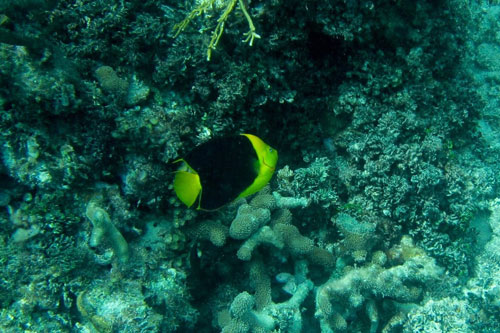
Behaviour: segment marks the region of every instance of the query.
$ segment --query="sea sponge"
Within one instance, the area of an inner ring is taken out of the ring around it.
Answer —
[[[97,206],[96,202],[90,201],[86,208],[86,215],[94,227],[90,239],[90,246],[94,247],[99,246],[105,238],[109,241],[113,249],[114,254],[118,259],[120,263],[126,263],[129,258],[129,248],[126,241],[118,229],[113,224],[107,212],[103,209]]]

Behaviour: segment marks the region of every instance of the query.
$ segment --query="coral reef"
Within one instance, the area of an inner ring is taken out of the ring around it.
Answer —
[[[237,295],[232,302],[228,312],[224,310],[219,313],[219,324],[222,328],[222,332],[271,332],[275,330],[284,331],[294,333],[302,332],[303,324],[301,312],[300,308],[313,287],[313,283],[306,278],[307,270],[307,264],[302,261],[298,261],[295,268],[295,275],[289,275],[298,283],[294,286],[293,290],[289,289],[291,297],[285,301],[276,303],[271,300],[271,287],[269,278],[265,272],[262,261],[257,261],[252,266],[250,273],[255,285],[255,296],[250,295],[248,292],[243,292]]]
[[[175,36],[176,37],[184,30],[192,19],[203,14],[212,7],[216,7],[223,12],[217,20],[217,24],[213,32],[207,51],[207,60],[210,60],[212,51],[215,50],[224,30],[225,23],[236,5],[238,3],[240,9],[244,15],[248,22],[249,30],[245,35],[244,42],[248,42],[251,47],[255,39],[259,39],[261,37],[255,32],[256,30],[252,20],[246,8],[245,3],[241,0],[230,0],[226,1],[208,0],[201,0],[198,4],[184,20],[174,26]]]
[[[246,204],[242,204],[238,209],[237,214],[235,218],[231,223],[229,230],[229,234],[232,238],[237,239],[246,239],[258,230],[263,225],[270,221],[270,213],[269,209],[261,208],[255,208]]]
[[[352,256],[355,262],[363,262],[365,259],[368,252],[374,247],[375,243],[374,235],[376,226],[368,223],[361,223],[347,214],[342,213],[337,216],[334,224],[338,227],[340,232],[344,235],[344,239],[342,243],[343,252]]]
[[[392,265],[389,261],[386,268],[384,260],[378,259],[360,268],[343,269],[347,272],[339,278],[331,279],[319,287],[316,296],[316,317],[320,318],[322,332],[352,331],[348,323],[360,315],[356,313],[364,310],[370,323],[369,332],[378,332],[380,324],[379,308],[387,308],[384,302],[396,304],[401,310],[408,306],[404,303],[415,303],[419,301],[423,289],[427,288],[440,279],[443,273],[443,269],[436,265],[434,259],[430,258],[420,249],[415,247],[412,241],[408,236],[404,236],[400,245],[402,263],[398,265]]]
[[[147,282],[128,280],[111,283],[105,280],[95,280],[77,296],[76,306],[83,319],[82,325],[78,325],[78,329],[102,332],[111,332],[118,330],[122,332],[154,331],[175,332],[183,323],[187,329],[195,322],[197,313],[187,302],[187,296],[184,285],[185,275],[171,268],[161,271]]]
[[[283,251],[285,255],[290,255],[296,258],[308,258],[311,262],[322,265],[328,269],[332,267],[334,262],[332,254],[326,250],[315,245],[313,240],[301,234],[298,228],[291,224],[292,216],[289,210],[285,208],[280,208],[279,200],[276,202],[273,195],[267,194],[265,190],[264,193],[260,194],[253,198],[250,204],[242,204],[238,209],[236,217],[231,223],[229,230],[229,235],[235,239],[244,240],[237,252],[237,256],[240,260],[247,261],[252,259],[253,254],[261,244],[271,245],[276,248]],[[271,209],[259,207],[259,205],[266,206]]]
[[[0,0],[0,332],[292,332],[496,332],[500,331],[499,220],[500,123],[498,119],[500,70],[500,7],[497,1],[396,1],[208,0],[80,1]],[[256,133],[281,153],[273,178],[264,190],[214,211],[185,209],[177,199],[172,186],[178,158],[209,139],[241,133]]]
[[[429,300],[422,306],[411,311],[408,315],[408,319],[403,328],[403,332],[426,332],[430,331],[443,332],[461,332],[468,333],[473,331],[469,326],[470,318],[472,314],[470,309],[465,301],[452,298],[444,298],[440,300]]]
[[[130,255],[128,244],[118,229],[113,224],[107,212],[101,208],[97,206],[95,202],[89,202],[86,208],[86,215],[92,224],[93,228],[92,233],[90,237],[89,244],[92,247],[96,247],[102,244],[105,239],[107,239],[113,249],[114,254],[123,265],[128,261]]]

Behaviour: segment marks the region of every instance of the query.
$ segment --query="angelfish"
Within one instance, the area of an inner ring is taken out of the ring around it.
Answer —
[[[174,162],[182,163],[174,178],[174,190],[178,198],[188,207],[194,207],[199,210],[215,210],[239,198],[245,197],[260,191],[270,180],[275,170],[278,159],[278,152],[256,136],[251,134],[243,134],[235,136],[216,138],[210,140],[196,147],[183,158],[178,159]]]

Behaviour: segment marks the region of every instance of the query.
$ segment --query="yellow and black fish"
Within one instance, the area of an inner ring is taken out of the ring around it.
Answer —
[[[270,180],[277,164],[278,154],[276,150],[272,148],[255,135],[249,134],[243,134],[236,136],[217,138],[208,141],[195,148],[187,156],[176,161],[183,164],[176,173],[174,181],[174,189],[178,198],[188,207],[195,205],[196,209],[209,210],[215,210],[232,201],[255,193],[264,187]]]

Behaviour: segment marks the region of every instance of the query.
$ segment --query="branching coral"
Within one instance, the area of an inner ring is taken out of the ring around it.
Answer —
[[[417,302],[421,296],[423,286],[429,287],[432,282],[436,282],[442,275],[443,270],[435,264],[435,260],[428,256],[420,249],[414,246],[412,240],[406,236],[401,240],[401,248],[404,263],[387,268],[381,265],[382,261],[376,256],[377,260],[362,267],[352,269],[339,278],[333,278],[318,288],[316,296],[316,316],[320,321],[323,332],[344,331],[348,329],[350,319],[355,318],[357,312],[363,309],[370,322],[370,332],[376,332],[380,324],[378,307],[383,304],[385,299],[401,303],[410,303]]]
[[[257,33],[251,17],[248,12],[243,1],[244,0],[227,0],[223,1],[215,0],[201,0],[200,4],[194,9],[190,13],[184,20],[174,26],[174,38],[178,36],[187,26],[192,19],[203,14],[211,7],[218,6],[224,9],[224,10],[218,19],[216,27],[212,33],[212,36],[207,51],[207,60],[211,59],[212,51],[216,49],[223,32],[226,21],[236,5],[238,3],[249,25],[249,31],[244,34],[245,38],[243,41],[251,46],[253,45],[255,39],[259,39],[260,37]]]
[[[228,232],[227,227],[223,225],[219,222],[211,220],[205,220],[191,227],[186,230],[188,234],[194,238],[209,240],[214,246],[220,247],[225,244]]]
[[[252,200],[251,204],[261,204],[272,208],[272,213],[269,209],[256,207],[246,204],[241,205],[239,209],[236,217],[231,224],[229,233],[232,238],[244,240],[237,253],[237,257],[241,260],[247,261],[251,260],[253,252],[261,244],[266,244],[271,245],[280,250],[284,250],[284,254],[288,254],[295,258],[307,258],[313,263],[318,264],[328,269],[333,267],[334,262],[332,254],[326,250],[315,245],[313,240],[301,234],[298,228],[291,224],[291,214],[289,210],[285,208],[276,208],[281,206],[280,201],[275,201],[276,196],[264,194],[262,198],[256,197]]]
[[[298,333],[302,332],[302,321],[301,306],[309,293],[313,288],[313,283],[306,278],[307,270],[307,265],[305,261],[297,261],[295,268],[295,275],[289,274],[297,283],[291,292],[292,296],[286,301],[279,303],[274,303],[271,299],[271,293],[269,277],[262,262],[259,260],[252,261],[251,273],[251,277],[254,281],[255,295],[253,296],[246,292],[239,293],[233,301],[230,308],[230,315],[231,319],[224,323],[222,332],[257,332],[268,333],[276,331],[294,333]]]
[[[237,257],[241,260],[248,261],[252,258],[252,254],[255,249],[261,244],[269,244],[274,246],[279,249],[283,248],[283,242],[274,232],[269,226],[263,226],[259,231],[254,234],[243,243],[240,247],[237,253]]]
[[[242,292],[234,299],[230,307],[231,320],[222,330],[223,333],[239,333],[250,332],[255,327],[263,329],[263,332],[269,332],[275,327],[275,323],[273,318],[265,314],[258,312],[253,309],[255,305],[255,301],[253,296],[246,292]]]
[[[246,239],[254,233],[262,226],[269,222],[271,218],[269,210],[264,208],[255,208],[246,204],[242,204],[238,210],[237,215],[231,224],[229,231],[230,236],[235,239]]]
[[[344,236],[344,239],[342,243],[342,248],[347,254],[351,255],[356,262],[363,262],[365,259],[368,252],[372,249],[375,244],[374,241],[375,225],[364,222],[365,223],[359,222],[354,218],[344,213],[340,213],[335,220],[335,224],[340,230]]]

